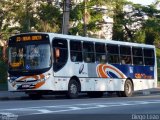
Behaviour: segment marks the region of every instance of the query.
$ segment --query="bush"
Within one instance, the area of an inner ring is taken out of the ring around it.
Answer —
[[[0,83],[6,83],[7,79],[7,64],[0,60]]]
[[[3,83],[7,83],[7,64],[3,61],[2,54],[2,49],[0,49],[0,84]]]

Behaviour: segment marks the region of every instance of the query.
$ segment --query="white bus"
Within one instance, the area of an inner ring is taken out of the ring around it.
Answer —
[[[20,92],[24,92],[28,94],[31,98],[39,97],[44,94],[53,93],[64,93],[70,98],[77,98],[80,92],[86,92],[89,97],[102,97],[104,92],[116,92],[118,96],[128,97],[131,96],[134,91],[148,89],[157,87],[157,68],[155,46],[142,44],[133,43],[110,40],[92,38],[76,36],[58,34],[52,33],[25,33],[10,37],[8,44],[9,48],[9,52],[8,87],[9,91]]]

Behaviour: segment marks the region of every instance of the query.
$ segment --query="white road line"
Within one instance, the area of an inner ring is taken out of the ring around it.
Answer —
[[[75,110],[80,110],[82,108],[78,107],[69,107],[70,109]]]
[[[14,113],[14,110],[15,112],[20,114],[19,116],[24,116],[28,115],[41,114],[58,113],[71,111],[82,110],[96,109],[112,107],[125,106],[141,105],[146,104],[153,104],[160,103],[160,100],[151,100],[147,101],[126,101],[120,102],[104,103],[98,103],[82,104],[77,104],[65,105],[49,106],[32,107],[22,108],[5,109],[0,109],[0,113],[1,111],[5,112],[3,111],[9,112],[7,111],[12,112]],[[22,115],[20,113],[22,112],[25,115]],[[60,110],[56,110],[55,108],[57,108]],[[55,109],[51,109],[53,108],[54,108]],[[27,113],[30,112],[32,113]]]
[[[46,109],[39,109],[41,110],[36,110],[44,114],[46,113],[50,113],[54,112]]]
[[[107,105],[97,105],[97,107],[102,107],[100,108],[104,107],[107,107]]]

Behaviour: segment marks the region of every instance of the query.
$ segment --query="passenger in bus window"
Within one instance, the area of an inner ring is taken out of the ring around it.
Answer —
[[[121,63],[124,64],[131,64],[131,60],[130,56],[122,56],[121,59]]]

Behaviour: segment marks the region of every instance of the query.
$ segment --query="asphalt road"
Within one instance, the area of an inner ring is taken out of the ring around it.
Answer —
[[[66,99],[65,97],[61,96],[56,97],[50,96],[45,96],[43,99],[39,100],[32,100],[27,97],[23,97],[20,99],[14,100],[0,101],[0,120],[14,120],[12,119],[19,120],[62,120],[60,119],[67,120],[107,120],[141,120],[160,120],[160,94],[154,94],[145,96],[141,95],[137,95],[132,97],[125,98],[121,98],[116,96],[105,96],[102,98],[88,98],[88,97],[84,95],[82,96],[78,99]]]

